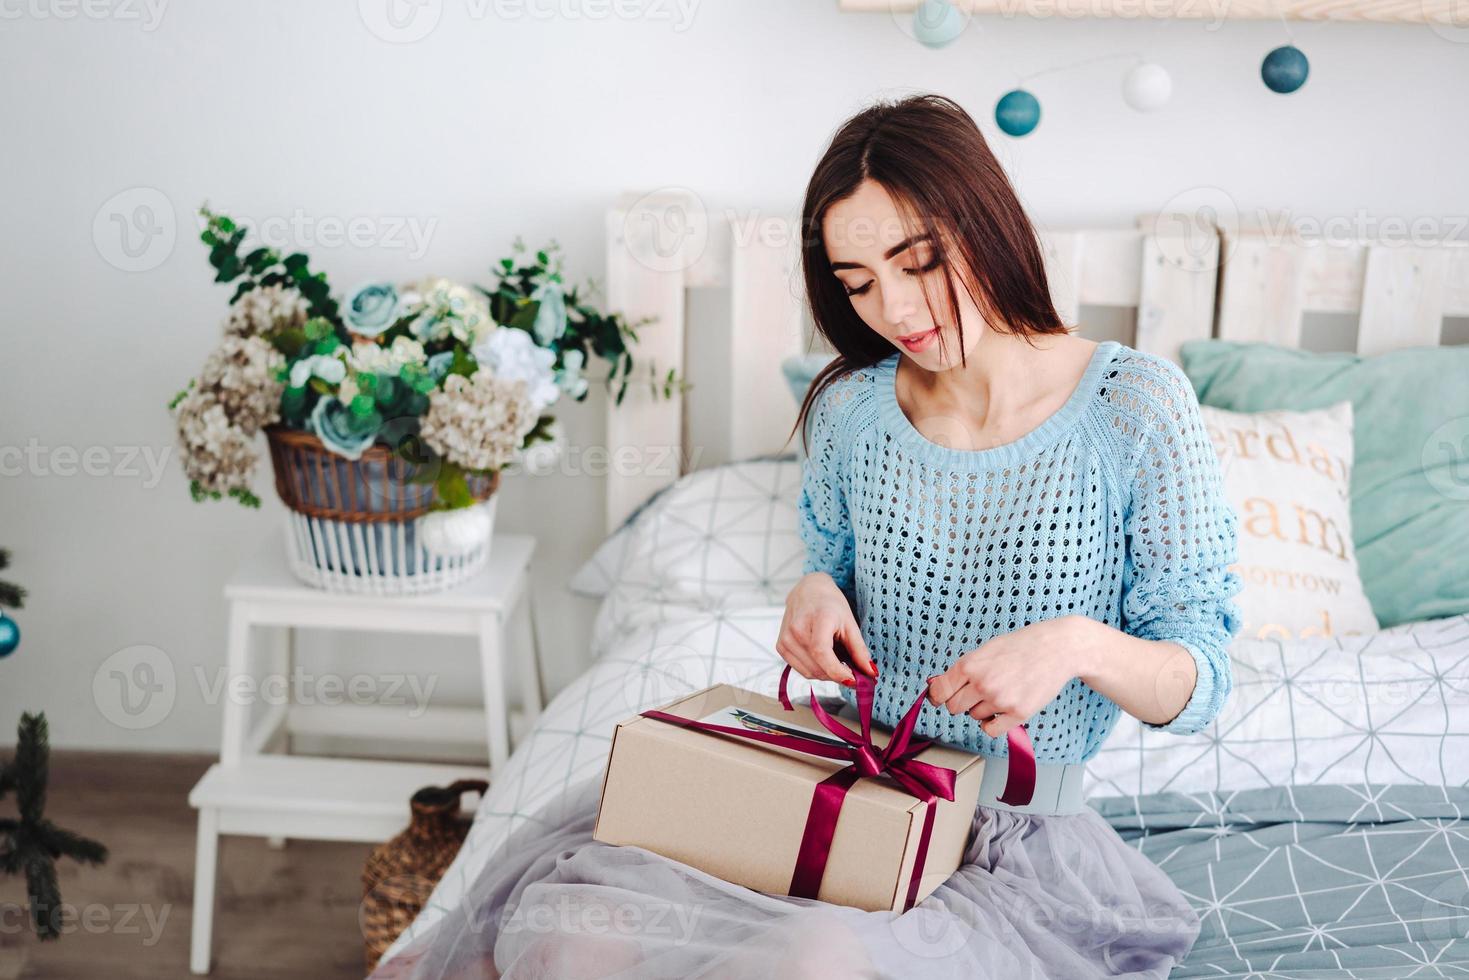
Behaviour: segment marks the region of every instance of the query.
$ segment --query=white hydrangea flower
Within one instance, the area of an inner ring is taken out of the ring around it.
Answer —
[[[537,416],[558,399],[561,390],[556,380],[554,365],[556,358],[555,352],[537,345],[528,332],[514,327],[498,327],[472,349],[472,354],[480,365],[487,367],[499,378],[524,382],[534,411]]]
[[[284,387],[276,378],[276,373],[285,362],[284,356],[259,336],[228,335],[206,360],[198,380],[197,390],[204,392],[220,407],[230,424],[238,426],[249,436],[263,427],[279,420],[279,401]]]
[[[422,423],[421,435],[425,442],[441,456],[469,470],[489,471],[501,469],[511,462],[538,418],[526,394],[524,382],[503,379],[483,367],[468,378],[461,375],[449,375],[442,388],[429,395],[429,408]]]
[[[426,363],[427,357],[422,343],[410,337],[398,336],[388,348],[375,344],[354,344],[348,355],[348,363],[354,371],[365,373],[384,374],[396,377],[402,367],[408,364]]]
[[[224,408],[211,392],[196,387],[181,400],[175,409],[178,437],[183,450],[183,467],[185,474],[207,492],[226,493],[234,489],[247,489],[258,459],[251,436],[239,426],[232,423]]]
[[[490,312],[488,301],[480,291],[440,277],[428,280],[413,292],[421,293],[425,308],[409,326],[410,331],[420,340],[426,342],[438,341],[450,336],[471,347],[496,326]]]
[[[223,327],[225,334],[240,336],[254,336],[271,330],[302,326],[308,318],[309,304],[297,289],[280,284],[274,284],[255,288],[245,293],[231,307]]]

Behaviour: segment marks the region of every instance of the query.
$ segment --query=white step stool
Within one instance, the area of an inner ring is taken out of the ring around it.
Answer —
[[[221,759],[191,791],[189,801],[199,814],[190,968],[196,975],[210,972],[219,834],[376,843],[388,840],[408,825],[412,793],[428,785],[447,785],[461,779],[491,779],[509,755],[512,730],[531,726],[543,706],[527,575],[536,541],[527,535],[494,535],[487,567],[475,578],[443,592],[395,598],[327,592],[301,584],[288,570],[281,539],[272,534],[257,553],[241,565],[224,590],[229,606],[228,678],[252,677],[250,633],[255,625],[469,636],[478,642],[484,710],[429,706],[416,716],[389,706],[273,704],[252,727],[250,705],[225,696]],[[290,734],[426,741],[471,741],[488,749],[490,772],[478,767],[263,754]],[[521,709],[512,727],[503,675],[508,653],[519,653]],[[289,671],[291,665],[277,662],[271,669]]]

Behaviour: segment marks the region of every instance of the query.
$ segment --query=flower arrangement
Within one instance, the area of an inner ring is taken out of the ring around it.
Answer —
[[[599,311],[564,284],[557,244],[530,254],[519,239],[493,270],[494,284],[484,287],[435,278],[402,286],[380,281],[362,285],[338,303],[323,273],[310,271],[308,257],[260,247],[241,254],[247,229],[205,207],[201,234],[218,282],[237,283],[223,327],[224,336],[199,373],[170,403],[194,500],[233,498],[248,506],[260,505],[249,485],[258,461],[254,438],[263,429],[277,425],[313,433],[330,453],[355,461],[373,444],[385,445],[413,466],[416,479],[434,483],[433,510],[452,510],[476,503],[469,482],[519,461],[534,470],[552,461],[562,445],[561,427],[549,411],[563,395],[582,401],[590,388],[585,371],[593,356],[610,364],[607,380],[620,404],[635,369],[631,349],[638,324]],[[648,374],[655,392],[668,396],[685,386],[670,369],[666,375]]]

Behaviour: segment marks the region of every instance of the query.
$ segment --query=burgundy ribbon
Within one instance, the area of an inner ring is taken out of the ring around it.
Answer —
[[[809,705],[821,725],[848,744],[841,747],[807,736],[771,733],[698,721],[658,710],[643,711],[640,715],[686,728],[762,742],[821,757],[849,762],[815,786],[788,894],[799,897],[816,898],[826,866],[839,814],[848,790],[860,778],[885,774],[911,795],[925,803],[925,817],[903,908],[904,912],[915,904],[934,824],[936,799],[954,800],[956,772],[913,758],[934,743],[912,735],[925,697],[921,691],[883,748],[872,743],[871,722],[875,683],[862,672],[853,669],[861,731],[856,733],[827,714],[811,691]],[[1013,803],[1009,796],[1028,804],[1035,784],[1035,759],[1027,733],[1019,726],[1010,730],[1010,768],[1002,802]],[[779,700],[785,710],[794,710],[786,689],[792,667],[786,665],[779,682]]]

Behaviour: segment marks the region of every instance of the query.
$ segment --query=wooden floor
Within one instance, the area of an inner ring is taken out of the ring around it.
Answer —
[[[188,978],[196,813],[187,806],[187,792],[206,770],[212,757],[55,751],[52,760],[47,816],[62,826],[97,839],[111,850],[103,867],[90,868],[63,861],[58,870],[63,903],[79,913],[59,940],[40,943],[23,917],[24,885],[18,878],[0,878],[0,980]],[[362,867],[370,848],[366,845],[293,841],[278,852],[258,838],[222,837],[212,976],[218,980],[332,980],[363,977],[362,940],[357,921]],[[0,802],[0,815],[13,816],[13,797]]]

